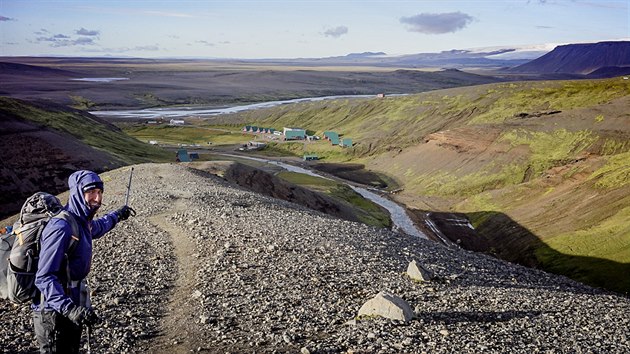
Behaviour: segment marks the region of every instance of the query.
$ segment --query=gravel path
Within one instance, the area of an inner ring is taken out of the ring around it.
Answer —
[[[172,164],[147,164],[135,166],[131,204],[139,214],[96,242],[94,265],[90,281],[94,290],[93,301],[104,322],[94,330],[91,346],[94,353],[187,353],[191,352],[234,353],[250,352],[265,353],[454,353],[503,352],[630,353],[630,299],[584,286],[565,278],[518,266],[472,252],[450,249],[432,242],[329,217],[295,205],[232,187],[217,177]],[[35,351],[29,310],[4,303],[0,301],[0,350],[10,353]],[[416,318],[408,323],[382,319],[356,319],[360,306],[382,290],[404,298],[416,312]],[[122,205],[129,169],[121,169],[104,174],[106,210]],[[440,277],[430,282],[416,283],[404,275],[409,261],[415,260]]]

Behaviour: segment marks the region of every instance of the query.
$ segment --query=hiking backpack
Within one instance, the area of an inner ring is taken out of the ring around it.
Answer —
[[[35,285],[35,278],[37,273],[40,248],[40,239],[44,228],[52,217],[62,219],[69,223],[72,229],[72,237],[66,255],[72,254],[78,243],[79,227],[75,219],[69,212],[65,211],[59,199],[53,195],[43,192],[38,192],[28,198],[21,209],[19,219],[14,225],[11,236],[3,237],[2,241],[7,244],[11,244],[10,252],[1,251],[8,247],[3,244],[4,248],[0,248],[0,253],[4,259],[9,252],[8,258],[0,261],[0,272],[6,276],[6,285],[1,283],[2,274],[0,274],[0,289],[0,294],[3,298],[7,298],[12,302],[22,304],[40,296],[39,291]],[[4,293],[6,288],[6,297]],[[6,270],[4,268],[6,262]]]

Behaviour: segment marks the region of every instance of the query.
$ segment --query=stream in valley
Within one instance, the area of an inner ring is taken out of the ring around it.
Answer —
[[[413,236],[427,239],[426,235],[416,227],[404,208],[396,203],[380,195],[365,188],[356,186],[346,182],[344,183],[365,198],[381,206],[389,211],[393,225],[392,229]],[[260,158],[238,155],[222,154],[220,155],[248,159],[260,162],[276,165],[286,170],[293,172],[305,174],[321,178],[331,179],[316,173],[311,170],[277,161]]]

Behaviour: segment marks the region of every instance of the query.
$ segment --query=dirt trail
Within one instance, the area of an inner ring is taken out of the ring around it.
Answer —
[[[151,346],[154,353],[188,353],[198,347],[192,341],[199,336],[194,335],[195,327],[195,312],[190,300],[194,290],[195,282],[195,272],[197,259],[193,256],[196,252],[195,247],[188,237],[186,231],[172,223],[171,216],[185,210],[186,205],[183,199],[189,199],[190,195],[181,195],[173,204],[173,208],[162,213],[148,218],[157,227],[156,229],[168,233],[172,242],[176,259],[176,279],[164,316],[161,321],[160,332],[162,336],[156,339],[156,344]]]

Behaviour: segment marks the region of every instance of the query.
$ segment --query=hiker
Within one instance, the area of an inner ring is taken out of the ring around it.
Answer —
[[[73,173],[68,179],[69,191],[68,203],[64,208],[75,218],[78,225],[79,235],[73,235],[71,225],[64,219],[52,218],[42,231],[39,265],[35,280],[35,284],[41,293],[41,298],[34,299],[32,307],[35,334],[40,348],[40,353],[78,353],[83,325],[91,326],[99,320],[91,306],[89,298],[89,290],[85,281],[90,270],[92,255],[92,240],[102,236],[113,228],[119,221],[126,220],[131,215],[132,209],[126,205],[97,219],[93,219],[101,204],[104,185],[99,176],[94,172],[82,170]],[[71,252],[68,251],[72,238],[77,239]]]

